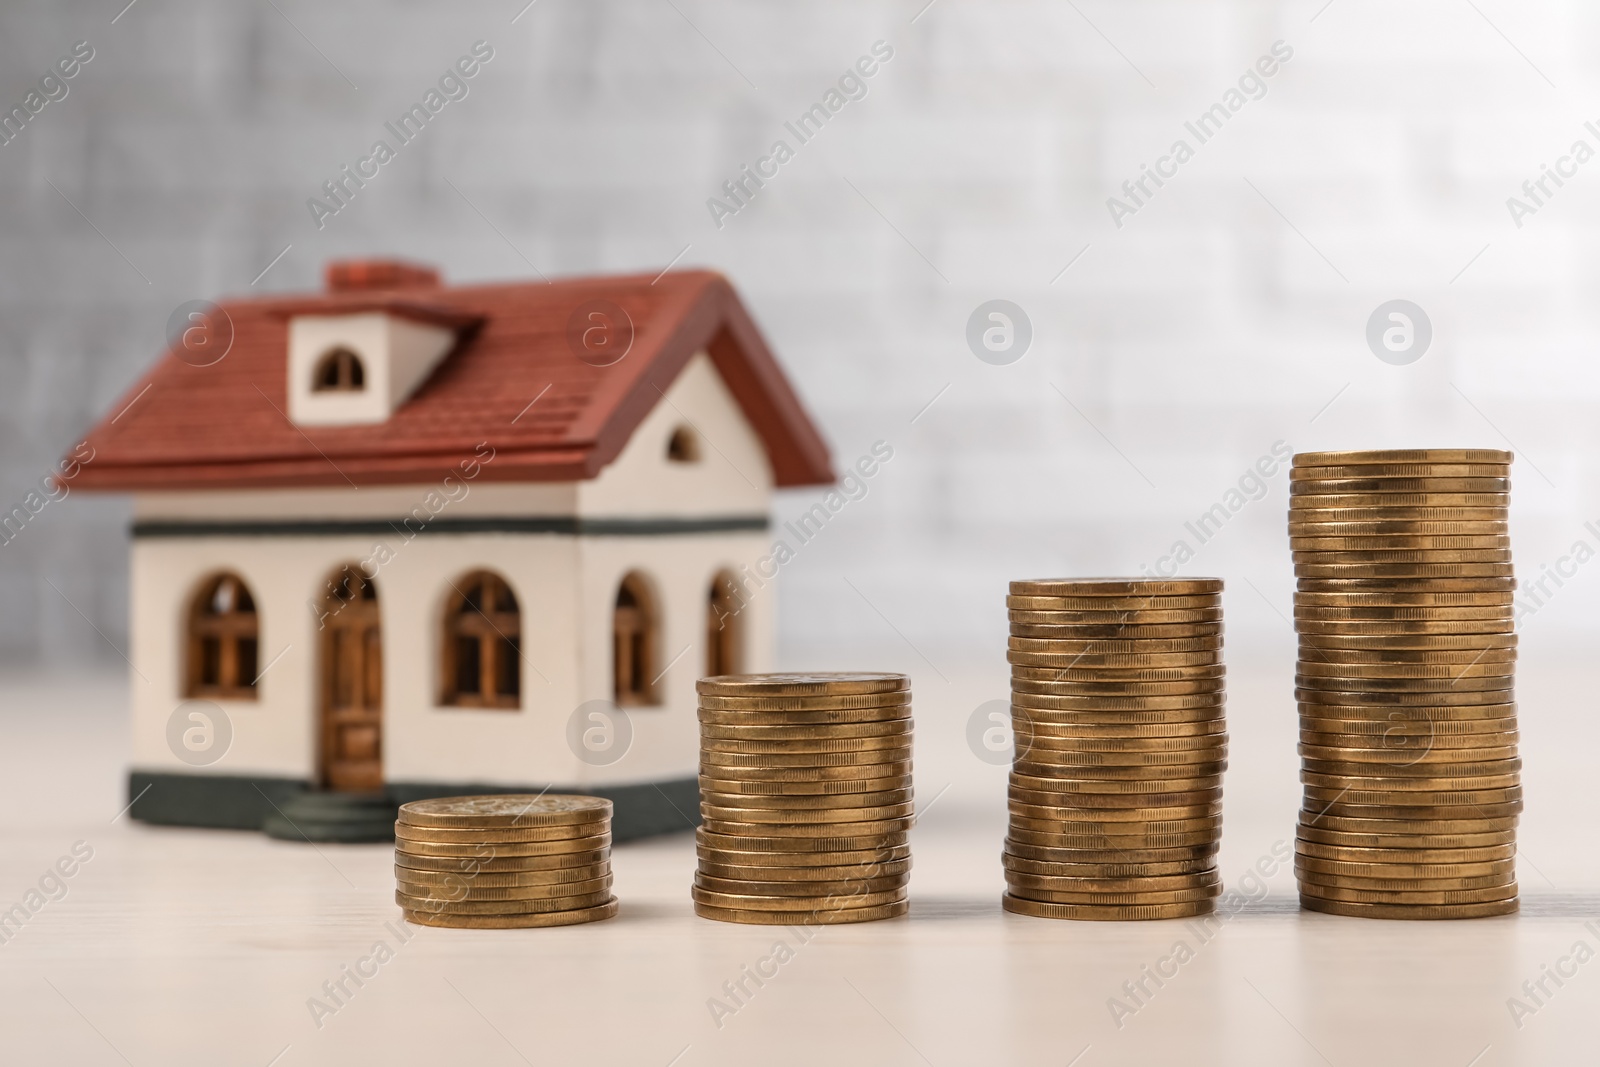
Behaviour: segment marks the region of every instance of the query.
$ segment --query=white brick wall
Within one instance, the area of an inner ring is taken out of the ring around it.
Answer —
[[[785,573],[781,632],[797,654],[852,644],[915,660],[891,627],[843,583],[846,576],[930,659],[998,654],[1005,578],[1042,572],[1126,572],[1154,559],[1277,438],[1305,448],[1465,443],[1520,447],[1514,533],[1525,573],[1561,552],[1600,511],[1593,416],[1600,388],[1594,235],[1600,224],[1600,159],[1586,167],[1519,231],[1503,203],[1598,117],[1597,17],[1575,0],[1532,4],[1342,0],[1149,2],[937,2],[853,3],[708,2],[540,0],[510,26],[521,2],[278,4],[358,91],[270,6],[141,1],[112,25],[106,4],[35,1],[0,9],[0,101],[8,106],[76,40],[90,39],[96,58],[0,157],[0,498],[11,503],[156,354],[167,314],[184,299],[240,292],[286,243],[294,248],[255,288],[276,291],[314,286],[328,257],[396,253],[436,263],[454,280],[529,276],[529,266],[447,183],[453,183],[546,274],[657,268],[690,243],[684,262],[724,269],[741,289],[846,463],[883,437],[897,449],[882,475]],[[52,506],[0,554],[0,650],[15,656],[114,655],[77,613],[125,645],[124,506],[82,495]],[[1290,585],[1281,478],[1202,551],[1189,570],[1229,577],[1233,648],[1281,648],[1285,624],[1244,579],[1286,612]],[[313,228],[304,201],[480,37],[496,58],[322,233]],[[881,37],[896,49],[868,87],[722,230],[712,227],[704,202]],[[1295,57],[1119,231],[1104,205],[1280,37]],[[1379,364],[1362,339],[1371,309],[1396,296],[1420,302],[1435,324],[1433,350],[1409,368]],[[1009,368],[980,364],[963,343],[966,316],[994,296],[1021,303],[1035,324],[1033,350]],[[1584,574],[1528,626],[1545,639],[1596,637],[1600,579]],[[47,183],[55,183],[136,266],[134,270]],[[814,499],[800,492],[784,503],[785,518]]]

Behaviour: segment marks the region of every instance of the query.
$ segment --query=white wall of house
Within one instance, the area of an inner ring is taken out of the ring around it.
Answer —
[[[318,773],[320,637],[317,610],[329,579],[345,564],[376,565],[384,661],[384,774],[387,781],[583,785],[657,780],[695,774],[698,753],[694,682],[704,671],[707,603],[712,580],[723,569],[740,575],[770,549],[771,537],[763,532],[652,535],[456,534],[140,538],[132,548],[133,763],[140,770],[313,777]],[[640,518],[766,515],[773,477],[762,445],[704,354],[693,358],[614,462],[590,483],[527,486],[470,479],[437,514],[441,517],[560,515]],[[188,606],[206,579],[225,569],[245,580],[258,607],[261,677],[255,701],[218,701],[232,724],[232,745],[222,760],[199,768],[181,761],[167,746],[167,721],[182,701]],[[440,707],[443,613],[454,582],[480,567],[500,573],[518,597],[522,621],[522,707],[516,711]],[[628,710],[634,740],[624,757],[603,767],[578,759],[567,742],[567,722],[580,703],[612,697],[612,613],[620,580],[633,569],[647,576],[659,609],[660,706]],[[356,490],[329,489],[142,494],[135,510],[141,520],[401,519],[442,486],[420,485]],[[771,583],[754,592],[739,614],[746,670],[771,669],[776,611]],[[701,439],[699,463],[668,462],[667,441],[678,426],[690,424]]]

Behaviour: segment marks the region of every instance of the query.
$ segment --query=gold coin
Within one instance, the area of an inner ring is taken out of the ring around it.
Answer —
[[[598,797],[550,794],[501,794],[428,799],[409,802],[399,806],[398,822],[410,826],[455,829],[520,828],[594,824],[609,821],[613,810],[612,801]]]
[[[1008,854],[1002,856],[1005,871],[1028,875],[1085,878],[1144,878],[1171,875],[1197,875],[1216,872],[1214,857],[1176,861],[1140,863],[1078,863],[1042,861],[1022,858]]]
[[[761,911],[715,907],[696,901],[693,906],[696,914],[704,918],[733,923],[767,925],[798,926],[830,925],[872,921],[901,917],[908,912],[908,901],[900,901],[875,907],[837,908],[818,911]]]
[[[1514,573],[1513,564],[1507,563],[1375,563],[1319,564],[1295,563],[1296,577],[1333,579],[1348,578],[1390,578],[1511,577]]]
[[[1076,904],[1095,906],[1157,905],[1181,903],[1213,898],[1220,893],[1220,885],[1205,886],[1174,890],[1141,892],[1085,891],[1024,888],[1008,884],[1008,891],[1014,897],[1030,899],[1043,903]]]
[[[713,764],[702,757],[702,778],[741,782],[769,782],[814,783],[876,779],[911,774],[911,759],[884,760],[852,765],[810,766],[789,767],[779,766],[735,767],[722,763]]]
[[[1502,845],[1515,846],[1516,830],[1474,833],[1436,834],[1365,833],[1328,830],[1302,823],[1297,829],[1298,840],[1311,843],[1357,849],[1462,849],[1467,850]]]
[[[1514,658],[1492,660],[1486,658],[1463,662],[1378,662],[1356,663],[1305,658],[1296,665],[1300,677],[1336,678],[1359,682],[1433,679],[1448,680],[1491,677],[1508,678],[1514,674]]]
[[[1441,693],[1476,691],[1509,693],[1514,680],[1510,673],[1478,675],[1475,670],[1455,678],[1441,677],[1430,678],[1408,677],[1354,677],[1347,675],[1324,676],[1297,674],[1295,680],[1297,686],[1320,689],[1324,692],[1344,692],[1361,694],[1363,700],[1367,694],[1382,692]]]
[[[1514,612],[1511,603],[1487,606],[1428,606],[1392,605],[1332,606],[1310,605],[1297,603],[1293,609],[1295,618],[1312,621],[1339,622],[1400,620],[1405,621],[1438,621],[1512,619]]]
[[[1428,729],[1429,724],[1404,723],[1404,728],[1376,734],[1334,732],[1334,723],[1312,719],[1301,722],[1301,743],[1334,754],[1331,758],[1341,758],[1343,752],[1359,753],[1388,749],[1409,751],[1421,748],[1430,753],[1443,753],[1436,758],[1481,760],[1505,758],[1486,755],[1489,751],[1504,748],[1516,750],[1519,735],[1513,722],[1505,729],[1474,732],[1439,732]],[[1445,726],[1463,725],[1454,723],[1441,723]],[[1497,720],[1479,720],[1491,724]],[[1330,758],[1322,754],[1316,758]]]
[[[1371,864],[1470,864],[1514,859],[1516,854],[1515,843],[1469,848],[1405,848],[1382,846],[1369,847],[1347,846],[1301,839],[1296,841],[1295,850],[1297,854],[1318,859]]]
[[[1188,610],[1204,608],[1220,608],[1222,601],[1220,594],[1170,596],[1088,597],[1013,594],[1006,597],[1006,607],[1014,609],[1072,612],[1079,611],[1126,611],[1137,612],[1151,610]]]
[[[1181,682],[1209,679],[1219,679],[1225,675],[1225,666],[1219,662],[1172,667],[1150,666],[1097,666],[1080,664],[1081,657],[1069,654],[1036,653],[1008,650],[1006,656],[1008,662],[1016,666],[1036,668],[1054,668],[1064,680],[1071,682],[1107,682],[1122,683]],[[1216,658],[1215,653],[1193,654]]]
[[[1417,790],[1334,788],[1306,785],[1303,794],[1304,803],[1309,806],[1329,805],[1335,813],[1366,817],[1419,817],[1452,818],[1477,814],[1487,817],[1520,812],[1522,805],[1522,786],[1512,786],[1472,789]]]
[[[1301,782],[1308,787],[1337,790],[1348,788],[1354,793],[1379,791],[1392,794],[1471,792],[1514,789],[1520,786],[1520,771],[1455,776],[1435,773],[1428,776],[1403,773],[1407,771],[1440,771],[1444,768],[1422,765],[1414,768],[1386,767],[1381,775],[1360,776],[1344,772],[1323,773],[1305,768],[1300,773]],[[1397,800],[1383,803],[1404,803],[1409,801]]]
[[[1011,633],[1020,636],[1049,637],[1094,642],[1133,642],[1202,639],[1220,637],[1224,629],[1222,622],[1163,624],[1137,624],[1103,623],[1081,624],[1064,621],[1065,613],[1014,612],[1008,612]],[[1046,617],[1038,620],[1029,618],[1038,614]]]
[[[881,767],[903,763],[911,759],[912,748],[908,744],[893,748],[863,751],[821,752],[743,753],[702,748],[700,758],[701,773],[708,775],[737,774],[746,769]]]
[[[1301,811],[1300,824],[1302,830],[1309,827],[1331,832],[1342,832],[1372,835],[1409,834],[1445,835],[1491,833],[1514,833],[1518,821],[1515,815],[1503,818],[1474,817],[1455,820],[1421,820],[1406,818],[1366,818],[1319,814],[1315,811]]]
[[[846,837],[845,833],[807,837],[776,837],[764,834],[719,833],[703,825],[694,829],[694,841],[700,845],[716,849],[720,853],[856,853],[907,845],[906,830],[890,830],[880,833],[863,832],[852,829],[847,831],[855,837]]]
[[[1307,769],[1326,770],[1331,767],[1398,765],[1404,767],[1418,766],[1431,767],[1459,765],[1460,761],[1470,757],[1478,765],[1488,761],[1506,761],[1516,758],[1518,750],[1515,744],[1476,748],[1444,748],[1434,746],[1431,738],[1413,737],[1410,745],[1382,745],[1365,748],[1333,747],[1300,742],[1299,752],[1306,760],[1315,762],[1315,767]]]
[[[1402,493],[1406,494],[1431,493],[1508,494],[1511,488],[1509,478],[1502,476],[1464,477],[1431,477],[1372,477],[1326,478],[1292,481],[1290,485],[1290,495]]]
[[[901,819],[913,815],[916,807],[911,803],[856,808],[850,807],[812,809],[770,809],[755,807],[733,807],[713,805],[703,801],[701,805],[702,818],[707,822],[780,823],[786,827],[785,833],[798,827],[836,826]]]
[[[1003,909],[1010,913],[1048,919],[1070,919],[1090,921],[1141,921],[1185,918],[1209,914],[1214,910],[1214,902],[1210,898],[1181,904],[1153,905],[1094,906],[1047,903],[1016,898],[1007,893],[1002,898]]]
[[[885,777],[820,781],[768,781],[724,776],[716,778],[700,775],[699,786],[703,792],[753,796],[837,795],[880,792],[886,790],[912,788],[912,777],[908,768],[906,772]]]
[[[739,893],[723,893],[692,886],[691,895],[695,903],[721,908],[745,911],[799,911],[812,910],[799,905],[800,901],[795,899]],[[906,890],[903,886],[885,891],[865,893],[847,892],[827,901],[816,901],[814,905],[818,911],[830,907],[868,908],[892,904],[906,899]]]
[[[726,880],[753,882],[789,882],[807,884],[848,881],[906,875],[911,869],[910,859],[870,864],[793,867],[739,865],[715,862],[702,857],[697,868],[700,874]]]
[[[1510,691],[1404,692],[1365,692],[1348,696],[1359,696],[1359,700],[1344,699],[1340,693],[1332,690],[1300,688],[1294,693],[1303,713],[1316,708],[1320,713],[1332,716],[1356,718],[1344,709],[1348,708],[1364,714],[1378,715],[1391,708],[1405,708],[1404,714],[1424,714],[1433,720],[1446,719],[1499,718],[1514,714],[1515,705],[1509,695]]]
[[[1012,647],[1025,648],[1029,643],[1038,648],[1062,653],[1107,654],[1123,655],[1136,654],[1165,654],[1216,651],[1224,646],[1220,635],[1198,636],[1152,640],[1108,639],[1086,639],[1069,634],[1058,634],[1050,627],[1013,627],[1010,632]],[[1037,634],[1026,632],[1032,630],[1043,631]]]
[[[1035,775],[1023,770],[1015,770],[1008,778],[1008,785],[1045,792],[1116,794],[1202,791],[1221,788],[1223,775],[1219,772],[1209,774],[1150,780],[1135,779],[1087,780]]]
[[[1514,874],[1502,873],[1479,876],[1420,878],[1406,876],[1396,877],[1356,877],[1337,874],[1303,871],[1297,871],[1297,877],[1302,884],[1316,887],[1323,890],[1336,890],[1356,894],[1379,893],[1455,892],[1472,892],[1504,887],[1515,882]]]
[[[1291,550],[1299,551],[1365,552],[1370,551],[1450,551],[1499,550],[1511,548],[1508,535],[1387,535],[1383,536],[1297,536],[1291,538]]]
[[[1145,610],[1141,611],[1089,610],[1008,609],[1008,621],[1013,622],[1052,625],[1112,626],[1142,627],[1159,625],[1221,623],[1223,619],[1222,608],[1209,608]]]
[[[486,843],[491,845],[566,840],[578,837],[589,837],[609,831],[609,818],[590,823],[511,828],[460,829],[431,826],[415,826],[400,822],[395,823],[396,841],[465,844]]]
[[[1303,805],[1313,814],[1326,811],[1326,815],[1316,820],[1316,825],[1330,825],[1333,819],[1353,822],[1359,820],[1395,821],[1413,826],[1416,832],[1424,832],[1426,826],[1476,822],[1486,829],[1514,826],[1523,809],[1522,801],[1519,797],[1511,800],[1494,802],[1459,800],[1455,803],[1402,804],[1335,801],[1325,798],[1307,798]]]
[[[1359,465],[1399,463],[1431,464],[1446,463],[1475,463],[1508,466],[1513,462],[1514,453],[1505,450],[1464,448],[1429,448],[1423,449],[1359,450],[1294,453],[1292,467],[1316,467],[1332,465]]]
[[[1455,665],[1490,662],[1495,663],[1511,663],[1517,659],[1516,648],[1508,646],[1502,648],[1480,649],[1410,649],[1390,648],[1342,649],[1318,647],[1313,650],[1302,648],[1302,656],[1307,662],[1324,664]]]
[[[1102,793],[1037,791],[1042,794],[1056,798],[1055,803],[1085,810],[1112,809],[1141,809],[1190,806],[1210,803],[1221,799],[1221,787],[1209,789],[1186,790],[1179,788],[1172,792],[1152,793]]]
[[[1086,728],[1083,736],[1059,736],[1044,732],[1048,727],[1026,727],[1029,744],[1072,753],[1091,762],[1102,762],[1101,757],[1180,756],[1194,758],[1193,754],[1226,754],[1226,734],[1221,731],[1222,722],[1199,724],[1209,730],[1216,725],[1217,731],[1173,736],[1114,736],[1110,731],[1126,728],[1108,727],[1103,731]],[[1117,758],[1107,758],[1103,762],[1116,763]]]
[[[1372,746],[1392,737],[1398,745],[1406,738],[1417,737],[1436,742],[1442,747],[1467,747],[1514,743],[1518,726],[1514,704],[1434,709],[1418,707],[1392,708],[1347,708],[1319,705],[1306,705],[1301,708],[1300,722],[1302,734],[1351,735],[1360,739],[1341,744],[1356,748]],[[1462,718],[1453,713],[1488,711],[1496,708],[1503,718],[1472,717]]]
[[[1063,800],[1062,795],[1021,789],[1012,786],[1008,791],[1008,801],[1018,802],[1036,807],[1052,809],[1051,819],[1059,817],[1108,823],[1117,822],[1161,822],[1218,816],[1223,811],[1219,800],[1183,805],[1153,807],[1143,806],[1128,808],[1087,808],[1074,804],[1070,797]],[[1117,832],[1132,832],[1126,829]]]
[[[612,877],[608,874],[602,877],[580,882],[532,886],[491,887],[474,884],[465,887],[447,886],[431,883],[417,883],[401,880],[397,882],[398,891],[410,900],[427,902],[423,904],[409,905],[414,910],[428,910],[437,905],[478,902],[504,902],[526,900],[562,899],[604,891],[610,892]]]
[[[1513,556],[1508,549],[1424,550],[1389,549],[1354,551],[1294,550],[1290,554],[1298,574],[1304,570],[1303,565],[1323,565],[1456,564],[1510,564]]]
[[[727,711],[700,707],[697,712],[698,721],[702,729],[708,726],[821,726],[833,724],[879,723],[910,719],[912,711],[910,704],[866,708],[800,711]]]
[[[1062,893],[1134,893],[1143,894],[1202,889],[1221,884],[1216,870],[1197,874],[1115,877],[1101,877],[1058,875],[1040,875],[1008,869],[1005,873],[1006,884],[1015,892],[1032,893],[1041,890]]]
[[[701,802],[718,806],[733,807],[754,806],[769,810],[806,810],[871,807],[911,802],[914,790],[906,788],[849,794],[770,795],[701,791]]]
[[[1515,649],[1518,643],[1516,633],[1498,634],[1347,635],[1301,635],[1299,643],[1302,655],[1323,657],[1330,649],[1377,651],[1390,650],[1409,652],[1426,651],[1476,651],[1486,649]]]
[[[824,834],[840,835],[849,834],[865,837],[908,832],[915,819],[907,816],[867,821],[818,823],[814,824],[796,823],[770,823],[718,818],[703,817],[701,826],[709,833],[735,837],[753,837],[760,836],[801,838],[812,840]]]
[[[1226,738],[1226,720],[1220,716],[1201,721],[1186,721],[1148,724],[1100,723],[1087,716],[1063,722],[1056,718],[1037,718],[1013,706],[1013,728],[1021,745],[1044,744],[1050,747],[1063,747],[1072,742],[1091,742],[1086,751],[1101,751],[1100,745],[1114,745],[1118,742],[1141,740],[1188,740],[1199,743],[1208,739],[1219,741]]]
[[[1021,706],[1040,711],[1058,710],[1065,712],[1091,711],[1102,712],[1164,713],[1186,711],[1212,715],[1226,703],[1225,689],[1214,686],[1204,691],[1163,695],[1155,694],[1085,693],[1055,683],[1013,679],[1011,686],[1011,700],[1014,706]]]
[[[1221,666],[1192,668],[1180,671],[1071,671],[1055,667],[1014,664],[1011,669],[1013,692],[1021,689],[1017,683],[1030,683],[1027,688],[1051,695],[1074,696],[1167,696],[1200,693],[1220,693],[1225,691],[1225,671]]]
[[[906,675],[894,673],[838,672],[819,672],[815,673],[778,673],[716,676],[700,678],[696,684],[696,692],[703,696],[837,696],[895,692],[910,689],[910,680]]]
[[[491,858],[543,856],[560,853],[583,852],[610,847],[611,837],[609,833],[546,841],[507,843],[487,843],[437,842],[406,839],[397,842],[397,852],[413,856],[452,857],[486,860]]]
[[[1473,904],[1508,900],[1517,896],[1517,887],[1514,881],[1498,886],[1468,890],[1388,891],[1326,887],[1302,881],[1299,887],[1303,903],[1308,898],[1359,903],[1401,905],[1413,904],[1420,905]]]
[[[505,875],[581,868],[608,861],[610,851],[608,846],[583,851],[531,856],[507,856],[494,854],[495,850],[485,847],[483,856],[419,856],[397,849],[395,857],[396,866],[416,871],[436,872],[461,877],[482,877],[488,874]]]
[[[1353,509],[1338,509],[1341,514],[1335,515],[1333,509],[1294,508],[1287,515],[1287,527],[1290,537],[1385,537],[1390,535],[1407,536],[1509,536],[1508,516],[1498,511],[1491,511],[1480,517],[1468,519],[1451,519],[1384,517],[1362,509],[1347,519],[1342,513]]]
[[[716,877],[697,870],[693,884],[697,888],[718,894],[765,897],[782,900],[785,910],[819,906],[830,900],[904,890],[907,880],[903,875],[886,875],[873,878],[850,878],[829,882],[797,882],[793,881],[729,879]]]
[[[1076,814],[1069,809],[1033,807],[1013,801],[1009,804],[1013,829],[1048,833],[1132,836],[1148,827],[1159,828],[1160,832],[1182,834],[1203,832],[1220,833],[1222,821],[1220,816],[1183,820],[1165,820],[1159,823],[1112,823],[1069,817]]]
[[[421,887],[429,886],[460,889],[471,888],[547,887],[589,881],[610,876],[611,870],[608,860],[578,866],[540,870],[502,873],[484,872],[472,873],[414,869],[397,864],[394,868],[397,881]]]
[[[1406,462],[1384,462],[1366,461],[1350,464],[1295,463],[1290,472],[1291,483],[1357,478],[1402,478],[1406,479],[1473,478],[1509,478],[1509,460],[1478,462],[1447,463],[1434,460]]]
[[[766,754],[777,755],[801,755],[810,754],[825,755],[882,752],[909,748],[912,736],[910,725],[897,734],[863,738],[801,738],[778,740],[726,739],[701,737],[701,752],[757,756]]]
[[[1219,578],[1186,578],[1156,579],[1121,577],[1089,577],[1079,578],[1016,580],[1010,581],[1009,590],[1010,595],[1057,596],[1095,596],[1116,597],[1139,596],[1181,596],[1219,594],[1223,591],[1223,580]]]
[[[1022,860],[1071,865],[1094,864],[1141,864],[1194,863],[1213,866],[1218,848],[1217,840],[1185,847],[1148,849],[1089,849],[1029,844],[1008,837],[1005,842],[1003,856],[1008,861]]]
[[[594,892],[561,897],[496,901],[446,901],[438,899],[412,896],[397,890],[395,895],[396,903],[408,912],[454,915],[499,915],[562,911],[594,907],[605,903],[612,898],[610,888]]]
[[[909,738],[913,731],[913,721],[909,718],[898,718],[879,722],[831,724],[722,725],[701,723],[699,729],[701,740],[714,740],[718,742],[795,743],[822,740],[856,740]]]
[[[1076,783],[1084,792],[1138,792],[1183,788],[1190,783],[1219,779],[1227,766],[1226,758],[1209,758],[1150,765],[1094,764],[1066,761],[1064,753],[1032,748],[1014,758],[1013,768],[1020,773],[1038,775]]]
[[[1515,914],[1520,908],[1516,897],[1501,901],[1477,904],[1445,905],[1387,905],[1317,899],[1313,897],[1302,897],[1301,905],[1303,909],[1335,915],[1379,919],[1426,920],[1468,919]]]
[[[1355,593],[1502,593],[1514,591],[1517,587],[1516,578],[1429,578],[1395,579],[1374,578],[1358,579],[1311,579],[1302,577],[1297,580],[1297,592],[1346,594]]]
[[[1506,589],[1483,591],[1443,591],[1427,589],[1418,591],[1386,590],[1373,591],[1356,589],[1352,590],[1321,592],[1297,590],[1293,596],[1297,606],[1344,608],[1375,607],[1385,608],[1402,607],[1503,607],[1514,602],[1514,590]]]
[[[1315,493],[1291,494],[1289,503],[1291,516],[1307,511],[1342,511],[1360,512],[1375,511],[1386,517],[1392,512],[1406,512],[1411,511],[1461,513],[1465,519],[1507,514],[1511,496],[1506,493],[1351,493],[1347,494]],[[1441,514],[1441,518],[1455,517]],[[1394,517],[1408,517],[1403,514]]]
[[[900,843],[881,847],[863,847],[845,850],[794,851],[788,848],[763,848],[754,850],[743,848],[723,847],[714,835],[697,834],[697,854],[702,862],[712,862],[732,866],[828,867],[868,866],[910,859],[909,845],[903,839]],[[786,839],[784,845],[793,843]]]
[[[1514,621],[1509,618],[1455,621],[1367,620],[1340,622],[1325,622],[1300,619],[1294,623],[1295,632],[1302,638],[1309,636],[1386,636],[1469,635],[1482,634],[1495,635],[1514,633]]]
[[[1189,846],[1215,846],[1220,838],[1216,830],[1191,833],[1171,833],[1151,828],[1140,834],[1119,835],[1080,833],[1055,833],[1012,827],[1008,832],[1008,847],[1014,851],[1019,846],[1046,846],[1051,848],[1135,853],[1144,851],[1177,849]]]
[[[1006,637],[1006,646],[1017,653],[1047,654],[1053,656],[1070,657],[1073,667],[1198,667],[1222,662],[1221,640],[1214,641],[1215,648],[1179,653],[1152,651],[1134,651],[1130,653],[1113,653],[1109,651],[1086,651],[1068,646],[1064,641],[1053,641],[1029,637]]]
[[[1454,782],[1495,777],[1515,779],[1522,766],[1522,760],[1516,756],[1494,759],[1483,759],[1470,750],[1458,752],[1457,758],[1438,762],[1401,762],[1389,765],[1380,765],[1365,761],[1323,760],[1303,754],[1302,765],[1305,771],[1347,781],[1364,782],[1370,779],[1376,781],[1409,782],[1416,779],[1439,782],[1446,781]]]
[[[403,919],[412,924],[438,927],[476,929],[495,929],[552,927],[579,924],[609,919],[618,914],[619,906],[617,900],[613,899],[593,907],[565,911],[495,915],[446,914],[403,911]]]
[[[912,703],[909,689],[895,692],[848,695],[772,696],[759,695],[735,696],[701,695],[698,699],[699,707],[710,710],[756,712],[779,711],[818,711],[874,709],[903,706]]]

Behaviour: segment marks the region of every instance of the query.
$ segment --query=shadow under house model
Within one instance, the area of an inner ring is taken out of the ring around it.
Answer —
[[[94,453],[73,486],[134,494],[131,560],[132,816],[153,823],[249,828],[299,840],[391,840],[395,803],[430,796],[551,789],[611,797],[617,839],[683,829],[698,821],[696,679],[705,674],[770,670],[775,629],[772,597],[752,594],[747,568],[766,551],[772,489],[833,482],[829,451],[727,280],[708,272],[443,288],[433,271],[388,260],[330,264],[325,294],[227,303],[201,322],[200,344],[177,343],[89,434]]]

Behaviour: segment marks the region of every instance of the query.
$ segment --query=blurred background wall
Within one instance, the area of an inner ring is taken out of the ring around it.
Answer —
[[[14,505],[160,352],[168,314],[190,299],[315,288],[328,258],[394,254],[436,264],[452,282],[707,265],[734,279],[845,464],[886,440],[895,458],[783,573],[780,632],[797,661],[847,648],[935,664],[1001,655],[1007,577],[1152,569],[1182,540],[1195,552],[1181,572],[1226,576],[1231,654],[1288,654],[1290,572],[1281,471],[1203,543],[1188,528],[1280,441],[1295,449],[1469,444],[1517,449],[1514,535],[1524,583],[1581,538],[1600,549],[1595,430],[1600,161],[1562,163],[1580,139],[1599,150],[1600,9],[1576,2],[1311,0],[773,2],[769,0],[466,0],[458,3],[162,0],[12,3],[0,8],[0,106],[12,108],[81,40],[94,55],[0,152],[0,501]],[[76,493],[43,511],[0,550],[0,655],[38,663],[116,658],[126,643],[125,501]],[[494,58],[320,230],[306,204],[481,39]],[[1523,622],[1527,641],[1579,644],[1600,635],[1600,563],[1572,578]],[[991,298],[1015,302],[1032,323],[1031,348],[1009,366],[980,362],[965,339],[969,316]],[[1380,362],[1365,337],[1373,310],[1397,297],[1419,304],[1433,328],[1429,349],[1408,366]],[[784,126],[819,101],[877,41],[893,53],[803,146]],[[718,220],[706,202],[782,137],[796,152],[746,205]],[[1187,129],[1278,43],[1293,55],[1238,93],[1239,106],[1204,143]],[[1570,172],[1532,201],[1522,188],[1548,166]],[[810,507],[818,493],[787,494],[780,518]],[[1125,193],[1148,165],[1173,175]],[[1195,151],[1181,164],[1160,162],[1181,138]]]

